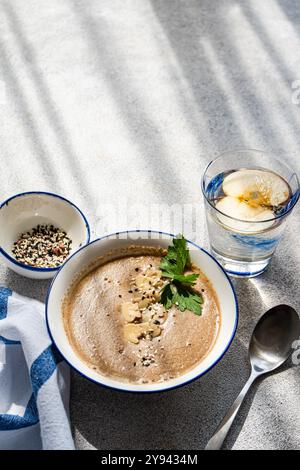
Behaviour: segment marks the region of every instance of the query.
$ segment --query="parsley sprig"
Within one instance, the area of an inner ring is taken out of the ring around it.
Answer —
[[[201,316],[202,310],[203,299],[202,295],[192,289],[199,275],[195,273],[186,275],[184,273],[185,269],[189,267],[191,264],[189,252],[185,238],[180,235],[173,239],[173,245],[169,246],[167,254],[161,259],[160,268],[162,272],[162,277],[169,278],[170,280],[161,291],[161,303],[168,309],[174,304],[178,307],[180,311],[190,310],[196,314]]]

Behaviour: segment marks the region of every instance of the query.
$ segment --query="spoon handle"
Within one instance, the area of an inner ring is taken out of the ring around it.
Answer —
[[[206,447],[206,450],[220,450],[223,443],[239,410],[242,404],[245,397],[253,383],[259,375],[253,370],[247,382],[243,388],[241,392],[231,407],[219,426],[212,437],[209,441]]]

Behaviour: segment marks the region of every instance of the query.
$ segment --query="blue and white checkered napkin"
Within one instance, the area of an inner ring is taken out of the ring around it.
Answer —
[[[52,344],[47,331],[45,321],[44,305],[37,301],[19,295],[4,287],[0,287],[0,449],[73,449],[74,445],[70,429],[68,414],[69,388],[69,368],[62,360],[58,352]]]

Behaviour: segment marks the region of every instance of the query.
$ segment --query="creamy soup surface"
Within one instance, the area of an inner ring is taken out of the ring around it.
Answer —
[[[201,317],[188,310],[182,312],[174,305],[167,311],[160,302],[160,292],[167,280],[162,278],[159,266],[161,258],[166,252],[160,248],[131,246],[118,255],[115,253],[112,260],[100,259],[74,282],[65,299],[62,306],[65,328],[70,342],[77,355],[91,368],[105,375],[125,382],[138,383],[162,382],[183,374],[201,362],[211,350],[216,341],[221,321],[218,301],[212,285],[200,270],[194,264],[187,272],[199,273],[194,289],[202,294],[204,302]]]

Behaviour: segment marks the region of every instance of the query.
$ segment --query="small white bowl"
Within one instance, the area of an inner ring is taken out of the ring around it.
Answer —
[[[215,344],[206,358],[194,368],[183,375],[165,382],[149,384],[139,384],[125,383],[98,373],[89,368],[75,353],[68,340],[64,327],[61,307],[63,299],[75,276],[98,257],[104,255],[113,250],[130,245],[140,245],[161,246],[167,248],[172,242],[174,235],[161,232],[146,230],[134,230],[108,235],[93,241],[79,250],[67,260],[52,282],[48,294],[46,302],[46,319],[49,333],[53,341],[64,358],[70,365],[88,379],[104,386],[122,391],[135,392],[159,392],[179,387],[192,381],[209,371],[223,356],[229,347],[235,335],[238,322],[238,305],[234,289],[229,278],[219,263],[207,252],[192,242],[188,242],[192,261],[200,268],[212,283],[218,298],[221,312],[221,322],[220,331]]]
[[[25,192],[13,196],[2,203],[0,207],[0,257],[8,267],[17,273],[26,277],[36,279],[45,279],[52,278],[60,268],[38,268],[26,265],[21,263],[16,260],[12,252],[14,242],[18,240],[19,236],[24,232],[28,231],[40,224],[51,224],[66,231],[72,242],[70,256],[81,247],[89,242],[90,238],[90,230],[89,225],[84,215],[78,207],[68,200],[61,196],[52,193],[44,192]]]

